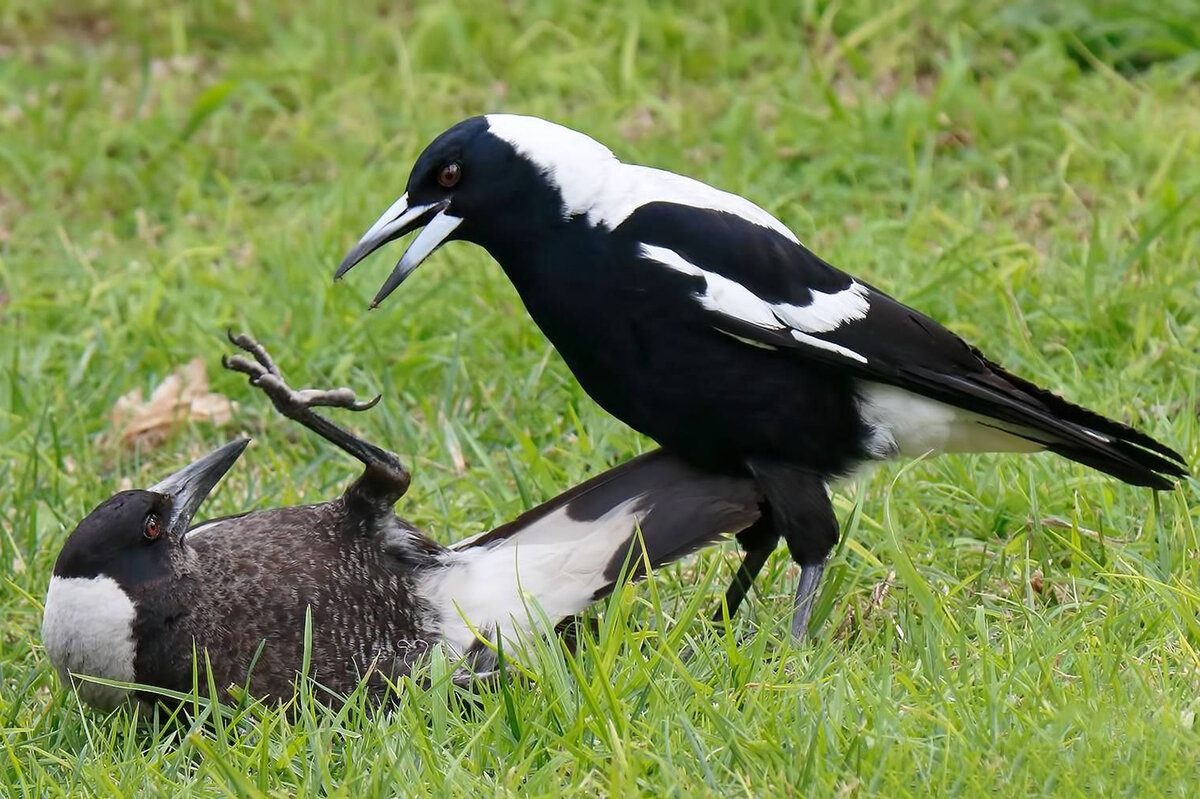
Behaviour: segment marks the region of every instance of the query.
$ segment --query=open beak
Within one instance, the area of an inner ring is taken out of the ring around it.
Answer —
[[[147,490],[170,496],[172,500],[172,511],[166,528],[168,533],[178,536],[185,531],[197,510],[223,476],[238,459],[251,440],[247,438],[230,442],[187,466]]]
[[[369,306],[374,309],[411,274],[433,251],[437,249],[462,222],[462,218],[448,214],[449,200],[409,207],[408,196],[406,192],[375,222],[345,257],[335,272],[334,279],[338,279],[369,255],[390,242],[420,227],[424,228],[401,258]]]

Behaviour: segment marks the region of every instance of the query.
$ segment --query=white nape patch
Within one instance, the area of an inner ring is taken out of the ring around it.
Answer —
[[[483,633],[501,626],[514,643],[536,627],[535,605],[540,607],[552,624],[591,605],[595,593],[609,582],[604,572],[615,554],[630,539],[644,514],[638,511],[641,495],[626,500],[596,520],[580,521],[570,518],[564,505],[511,536],[493,545],[449,552],[445,564],[421,579],[420,592],[439,617],[442,637],[461,655],[477,638],[471,627]]]
[[[135,679],[134,666],[135,649],[133,627],[136,613],[133,603],[115,580],[103,575],[92,578],[52,576],[46,599],[42,628],[42,639],[49,658],[64,681],[72,683],[83,700],[96,708],[110,710],[128,698],[128,691],[81,680],[71,680],[70,675],[92,676],[117,681],[131,682]]]
[[[930,453],[936,454],[959,452],[1033,452],[1045,449],[1042,445],[1021,437],[1016,427],[1011,433],[996,428],[1003,423],[892,386],[864,381],[860,383],[860,415],[871,430],[867,448],[877,458],[887,458],[896,456],[917,457]]]
[[[801,343],[838,354],[861,363],[868,362],[865,357],[845,347],[816,337],[812,333],[829,332],[846,323],[864,318],[869,308],[865,287],[853,281],[845,290],[831,294],[812,290],[813,302],[806,306],[767,302],[740,284],[717,273],[707,271],[688,261],[671,249],[642,243],[640,255],[681,273],[704,278],[706,285],[704,292],[696,294],[697,299],[705,309],[767,330],[788,331],[793,338]]]
[[[621,163],[607,147],[584,134],[537,117],[502,114],[486,116],[490,132],[508,143],[521,155],[537,166],[561,194],[566,216],[585,215],[591,225],[614,229],[639,208],[654,202],[664,202],[729,213],[751,223],[774,231],[795,243],[799,243],[794,233],[769,213],[743,197],[720,190],[696,180],[659,169]]]

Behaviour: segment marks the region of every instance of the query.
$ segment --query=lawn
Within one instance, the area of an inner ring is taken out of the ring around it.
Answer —
[[[239,377],[219,370],[227,326],[260,336],[295,384],[344,384],[385,399],[350,424],[403,455],[415,478],[398,510],[445,541],[486,528],[651,445],[594,406],[529,319],[498,266],[469,244],[447,245],[378,311],[365,310],[392,262],[380,255],[335,286],[330,275],[344,251],[400,192],[415,156],[434,135],[463,117],[495,109],[543,115],[593,134],[628,160],[683,172],[756,200],[827,259],[942,320],[1010,368],[1105,414],[1130,421],[1200,462],[1200,9],[1195,2],[1036,2],[884,0],[645,4],[634,2],[311,3],[4,0],[0,5],[0,720],[0,791],[13,795],[747,795],[1192,795],[1200,778],[1200,498],[1195,480],[1156,497],[1050,455],[952,457],[881,467],[836,495],[845,531],[817,610],[824,623],[813,644],[795,648],[785,638],[795,575],[783,550],[774,557],[749,608],[726,631],[703,624],[736,560],[730,543],[622,590],[596,611],[601,633],[572,657],[550,645],[527,656],[528,679],[466,699],[447,686],[442,662],[392,708],[321,709],[304,690],[292,714],[250,703],[182,722],[139,725],[133,714],[86,712],[59,684],[38,641],[42,598],[62,540],[85,513],[124,483],[143,487],[244,430],[257,439],[203,512],[209,515],[333,497],[356,472],[350,460],[281,419]],[[208,367],[212,390],[238,403],[229,424],[183,423],[163,439],[122,447],[110,410],[131,389],[147,392],[197,355]]]

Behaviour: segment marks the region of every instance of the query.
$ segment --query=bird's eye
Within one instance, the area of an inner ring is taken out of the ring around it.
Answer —
[[[440,169],[437,179],[439,184],[445,188],[452,188],[460,181],[462,173],[462,165],[458,162],[449,162]]]
[[[156,515],[150,514],[145,519],[143,532],[144,536],[147,540],[154,541],[159,537],[160,531],[159,521]]]

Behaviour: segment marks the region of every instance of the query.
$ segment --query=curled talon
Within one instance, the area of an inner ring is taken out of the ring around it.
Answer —
[[[379,401],[381,394],[370,401],[362,402],[358,401],[356,395],[351,389],[343,387],[329,390],[306,389],[294,392],[295,400],[307,407],[314,407],[318,406],[343,408],[354,411],[362,411],[370,409]]]
[[[260,364],[251,362],[241,355],[236,355],[230,356],[226,355],[222,357],[222,364],[224,368],[247,375],[252,383],[256,383],[258,379],[268,373]]]
[[[253,356],[264,371],[277,376],[282,376],[266,349],[251,336],[245,333],[234,334],[231,329],[227,329],[227,336],[232,344]],[[245,371],[243,368],[238,371]]]

